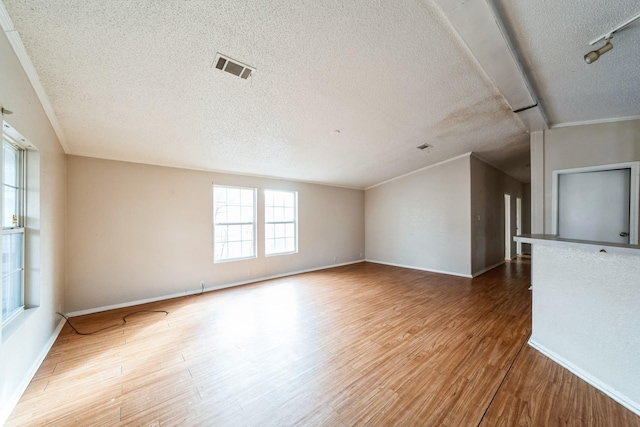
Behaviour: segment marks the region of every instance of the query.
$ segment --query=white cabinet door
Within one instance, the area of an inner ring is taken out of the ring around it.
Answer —
[[[619,243],[629,243],[630,221],[630,169],[619,169],[591,172],[562,174],[558,176],[558,235],[564,238]]]

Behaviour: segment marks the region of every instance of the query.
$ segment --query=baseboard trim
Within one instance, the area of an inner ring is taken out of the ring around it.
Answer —
[[[505,264],[506,260],[503,260],[499,262],[480,271],[473,273],[472,276],[474,278],[486,272],[504,264]]]
[[[407,265],[392,263],[374,260],[366,259],[363,261],[379,264],[411,269],[430,272],[434,273],[450,275],[460,277],[468,278],[472,278],[472,276],[468,274],[464,274],[447,271],[432,269],[425,268]]]
[[[544,355],[568,370],[588,383],[604,393],[617,402],[631,411],[640,416],[640,403],[631,400],[619,392],[575,365],[556,353],[535,341],[532,337],[528,342],[529,345]]]
[[[202,289],[195,290],[149,298],[122,303],[99,307],[75,311],[66,313],[67,317],[73,317],[101,312],[116,309],[176,298],[202,293]],[[229,283],[217,286],[205,287],[203,292],[209,292],[244,285],[295,275],[322,270],[364,262],[364,258],[359,260],[353,261],[309,269],[301,270],[257,278],[253,278],[248,280]]]
[[[61,319],[47,342],[25,376],[22,382],[4,407],[0,409],[0,426],[4,425],[22,396],[38,370],[47,355],[55,342],[65,323],[65,319]]]

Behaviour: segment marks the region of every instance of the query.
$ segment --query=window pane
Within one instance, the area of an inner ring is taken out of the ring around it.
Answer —
[[[286,221],[293,221],[295,220],[294,215],[294,210],[291,206],[291,208],[285,208],[284,211],[283,220]]]
[[[255,189],[214,186],[214,261],[228,260],[255,257]]]
[[[228,236],[228,241],[230,242],[234,242],[241,241],[242,239],[242,226],[240,225],[229,225],[228,228],[229,235]]]
[[[11,260],[11,234],[5,234],[2,238],[2,269],[3,275],[7,274],[10,270]]]
[[[231,205],[226,209],[228,209],[228,213],[227,222],[230,223],[238,223],[242,222],[241,211],[241,210],[240,206],[235,206]]]
[[[19,271],[23,270],[23,233],[15,233],[10,235],[10,253],[9,258],[11,259],[10,266],[9,265],[10,270],[3,270],[3,274],[9,273],[9,271]]]
[[[246,241],[242,242],[242,255],[245,256],[252,256],[253,254],[253,242],[251,241]]]
[[[274,214],[273,221],[278,222],[284,221],[284,211],[282,207],[274,207],[273,210]]]
[[[223,225],[216,225],[215,227],[214,234],[216,243],[217,242],[225,242],[227,239],[227,234],[228,234],[227,230],[227,226]]]
[[[3,268],[2,291],[3,296],[2,301],[2,319],[6,319],[24,306],[23,293],[22,243],[23,235],[19,233],[17,234],[7,234],[3,235]]]
[[[242,225],[242,240],[246,241],[248,240],[253,242],[254,229],[254,225]]]
[[[296,213],[297,208],[296,203],[297,197],[295,192],[269,190],[265,190],[265,254],[291,253],[296,251],[296,224],[297,220]]]
[[[227,188],[227,198],[228,196],[227,203],[229,204],[236,205],[240,205],[241,203],[241,190],[236,188]]]
[[[19,200],[17,188],[11,187],[4,185],[3,190],[4,204],[3,211],[4,209],[2,225],[5,228],[9,228],[17,226],[13,221],[13,216],[18,214],[18,204]]]
[[[295,251],[295,242],[294,238],[287,238],[286,241],[286,250],[287,252],[291,252]]]
[[[214,222],[215,224],[222,223],[226,223],[227,221],[227,210],[226,206],[218,206],[215,208],[214,215]]]
[[[8,232],[2,236],[2,320],[3,324],[15,314],[24,307],[24,236],[23,232]],[[3,148],[2,199],[3,206],[2,215],[2,228],[20,228],[19,215],[22,211],[21,206],[21,181],[22,171],[21,154],[23,150],[3,141]]]
[[[249,222],[253,222],[253,217],[254,211],[253,206],[243,206],[241,209],[241,222],[245,223]]]
[[[275,224],[275,236],[276,238],[280,238],[285,237],[285,225],[283,224]]]
[[[3,183],[10,186],[17,187],[18,185],[18,175],[19,164],[18,149],[8,143],[4,143],[4,153],[4,176]]]
[[[229,258],[238,258],[242,257],[242,242],[235,242],[231,241],[228,243],[229,249]]]
[[[225,204],[227,200],[227,189],[223,187],[214,187],[214,202],[216,205],[221,204]]]

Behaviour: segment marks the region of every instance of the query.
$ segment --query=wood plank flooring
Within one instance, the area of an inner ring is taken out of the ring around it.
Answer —
[[[128,318],[128,324],[89,336],[76,335],[67,324],[9,419],[7,426],[43,425],[240,426],[345,426],[358,425],[409,426],[562,426],[640,426],[640,418],[526,345],[531,325],[530,262],[522,258],[472,280],[368,263],[363,263],[156,303],[73,318],[72,322],[81,332],[94,330],[119,322],[123,315],[138,310],[166,310],[170,313],[139,313]]]

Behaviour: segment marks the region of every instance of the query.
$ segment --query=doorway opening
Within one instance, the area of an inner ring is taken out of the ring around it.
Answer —
[[[516,200],[516,236],[522,234],[522,198],[518,197]],[[517,256],[522,256],[522,243],[517,241],[516,248],[516,252]]]
[[[508,194],[504,194],[504,202],[505,210],[504,214],[505,222],[505,260],[512,260],[511,251],[511,207],[510,202],[511,196]]]

